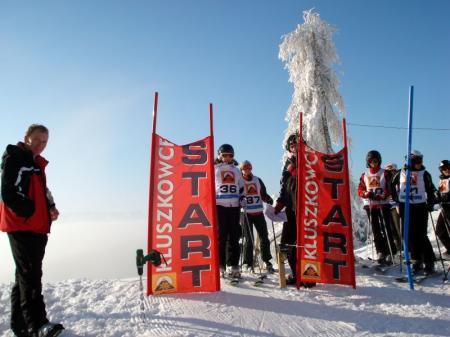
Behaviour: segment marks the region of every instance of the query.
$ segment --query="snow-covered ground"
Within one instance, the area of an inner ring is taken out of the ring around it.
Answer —
[[[270,275],[260,288],[253,285],[256,276],[244,273],[244,281],[237,286],[232,286],[222,280],[222,291],[214,293],[167,295],[146,297],[141,301],[138,278],[110,279],[101,279],[94,276],[89,279],[68,279],[63,281],[45,282],[44,291],[49,317],[52,321],[61,322],[66,326],[65,337],[86,336],[98,337],[147,336],[163,337],[182,336],[208,336],[212,337],[251,336],[265,337],[276,336],[450,336],[450,283],[442,283],[442,276],[428,279],[410,291],[407,283],[397,283],[394,278],[399,275],[399,268],[395,268],[382,275],[376,274],[373,269],[364,268],[359,261],[356,266],[357,288],[320,284],[312,289],[297,289],[293,286],[282,290],[278,286],[278,274]],[[2,282],[0,286],[0,337],[12,337],[9,327],[10,306],[9,302],[11,282]],[[364,257],[370,253],[370,249],[362,247],[356,251],[357,256]],[[429,236],[437,252],[436,242],[429,223]],[[132,255],[127,261],[128,268],[133,269],[134,259]],[[436,269],[443,270],[439,262]],[[276,226],[277,233],[282,229]],[[450,262],[445,262],[448,269]]]
[[[46,283],[44,289],[48,312],[52,321],[62,322],[68,328],[63,335],[67,337],[84,336],[237,336],[450,336],[450,284],[443,284],[440,278],[429,279],[417,286],[415,291],[408,290],[408,285],[394,282],[394,276],[399,273],[393,270],[386,275],[375,275],[372,271],[357,266],[357,288],[329,285],[319,285],[314,289],[278,288],[277,275],[271,275],[262,287],[254,287],[251,280],[255,276],[249,275],[238,287],[222,282],[222,291],[213,293],[152,296],[144,299],[144,310],[141,309],[139,279],[101,280],[73,279],[55,283]],[[9,327],[9,304],[10,284],[2,283],[0,287],[0,337],[12,336]]]

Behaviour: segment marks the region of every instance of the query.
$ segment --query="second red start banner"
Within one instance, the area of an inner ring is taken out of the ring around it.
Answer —
[[[347,147],[336,153],[326,154],[313,150],[304,141],[300,141],[298,183],[299,189],[297,222],[297,240],[300,246],[297,252],[298,263],[297,268],[297,273],[300,277],[298,282],[313,282],[343,284],[355,286],[354,258],[353,251],[349,177],[347,163]]]

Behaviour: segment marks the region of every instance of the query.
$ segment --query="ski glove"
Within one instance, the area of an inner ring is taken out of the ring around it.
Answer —
[[[279,201],[277,201],[275,206],[274,211],[275,214],[279,214],[284,207],[283,203]]]
[[[371,191],[368,191],[364,192],[363,196],[364,198],[373,199],[374,197],[374,193]]]
[[[246,198],[245,197],[241,197],[240,201],[240,205],[242,208],[246,208],[247,204]]]
[[[386,199],[386,196],[383,194],[377,194],[374,199],[378,201],[381,201]]]

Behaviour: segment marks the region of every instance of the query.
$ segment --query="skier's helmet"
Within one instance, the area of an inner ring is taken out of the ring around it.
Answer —
[[[232,154],[230,155],[234,156],[234,151],[233,147],[229,144],[224,144],[220,146],[218,150],[218,155],[225,154]]]
[[[247,169],[247,168],[252,169],[252,165],[250,161],[246,160],[245,160],[241,162],[239,166],[240,170]]]
[[[366,158],[366,166],[369,167],[370,167],[370,160],[371,162],[374,158],[375,159],[378,161],[378,165],[381,165],[382,159],[381,160],[381,155],[378,151],[374,150],[372,150],[368,152]]]
[[[442,160],[439,165],[439,169],[441,172],[445,169],[450,169],[450,161],[448,160]]]
[[[299,134],[295,133],[293,134],[292,134],[287,138],[285,146],[286,151],[290,151],[290,146],[298,143],[298,135]]]
[[[423,155],[420,151],[416,150],[413,150],[410,155],[411,159],[411,165],[422,164],[423,160]]]

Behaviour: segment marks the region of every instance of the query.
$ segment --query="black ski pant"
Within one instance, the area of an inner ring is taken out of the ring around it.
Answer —
[[[370,212],[369,216],[371,224],[374,241],[377,253],[381,253],[382,255],[386,256],[390,255],[389,244],[392,250],[392,254],[395,255],[397,251],[395,243],[394,243],[392,227],[391,226],[391,216],[390,205],[386,204],[376,208],[370,208]]]
[[[219,242],[219,263],[221,267],[226,267],[226,265],[233,266],[239,266],[240,249],[239,242],[242,232],[239,220],[240,220],[240,207],[232,207],[216,206],[217,214],[219,234],[218,240]]]
[[[46,234],[40,234],[28,231],[20,231],[16,232],[8,233],[9,240],[16,268],[15,277],[15,281],[11,293],[11,328],[16,335],[20,335],[21,331],[37,331],[40,327],[48,322],[42,291],[42,263],[48,238]]]
[[[253,267],[254,256],[253,255],[254,243],[252,239],[254,239],[253,234],[253,225],[257,232],[260,239],[260,248],[262,260],[267,264],[272,258],[270,251],[270,243],[268,235],[267,224],[263,213],[254,215],[246,213],[247,215],[244,214],[244,219],[242,226],[245,240],[244,249],[244,258],[243,263]]]
[[[296,255],[297,251],[296,247],[297,241],[297,233],[296,218],[294,210],[290,208],[286,207],[286,211],[287,221],[283,223],[282,233],[281,234],[280,247],[281,249],[284,245],[287,246],[287,256],[288,262],[292,272],[292,276],[296,279],[297,257]]]
[[[448,252],[450,252],[450,234],[449,236],[450,228],[450,205],[448,204],[442,204],[442,208],[436,223],[436,234]]]
[[[424,262],[427,267],[433,265],[436,258],[430,241],[427,235],[428,219],[428,211],[426,203],[421,203],[419,204],[410,204],[409,217],[409,234],[408,236],[409,248],[412,260],[419,262]],[[402,226],[404,223],[404,203],[400,203],[399,205],[401,220],[402,218]],[[403,232],[404,234],[404,228],[402,227]]]

